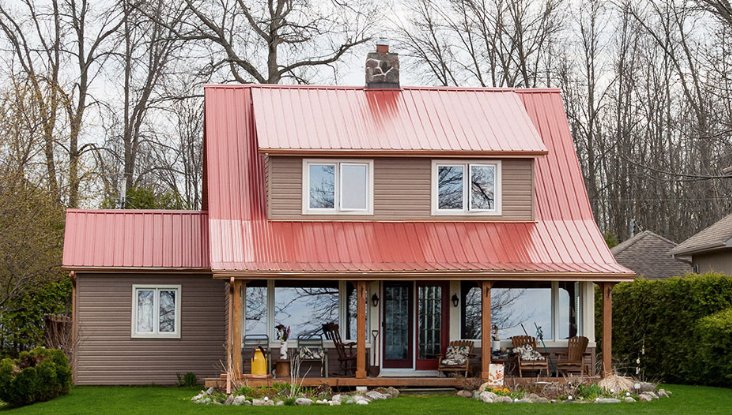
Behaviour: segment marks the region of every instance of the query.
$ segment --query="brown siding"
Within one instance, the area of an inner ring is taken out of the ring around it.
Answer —
[[[374,216],[336,215],[302,215],[302,157],[269,157],[268,168],[268,210],[270,219],[277,220],[478,220],[494,221],[499,220],[524,221],[533,219],[533,159],[502,159],[502,179],[503,211],[501,216],[431,216],[431,158],[374,158]]]
[[[711,253],[700,255],[693,255],[692,260],[693,264],[697,266],[699,273],[705,273],[714,272],[732,275],[732,249],[726,249]]]
[[[76,357],[76,384],[174,384],[178,373],[182,374],[191,371],[197,374],[201,382],[204,377],[217,376],[221,372],[220,363],[225,357],[225,282],[212,279],[210,275],[183,276],[167,276],[119,274],[108,275],[79,275],[77,282],[78,343]],[[181,339],[131,339],[132,284],[181,284]]]

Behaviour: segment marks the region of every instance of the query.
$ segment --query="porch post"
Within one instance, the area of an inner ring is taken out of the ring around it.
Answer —
[[[603,282],[601,285],[603,300],[603,324],[602,347],[603,362],[602,365],[602,374],[604,378],[612,373],[612,294],[612,290],[615,283],[607,282]]]
[[[242,290],[245,284],[239,280],[232,279],[230,290],[231,310],[231,326],[230,330],[231,336],[230,340],[231,348],[231,368],[237,377],[242,376],[242,316]]]
[[[366,319],[367,285],[366,281],[357,281],[356,285],[357,287],[357,345],[356,366],[355,377],[361,379],[366,378]]]
[[[482,338],[481,343],[481,362],[482,368],[481,375],[481,379],[487,380],[489,376],[489,372],[491,361],[491,353],[492,347],[491,343],[492,339],[491,335],[492,331],[491,312],[491,295],[492,281],[482,281],[481,288],[482,286],[482,309],[481,334]]]

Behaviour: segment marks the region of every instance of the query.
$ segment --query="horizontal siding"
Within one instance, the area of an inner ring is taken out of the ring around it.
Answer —
[[[502,186],[503,204],[501,216],[432,216],[431,211],[431,158],[374,158],[374,215],[363,216],[347,215],[302,215],[302,157],[268,157],[267,169],[268,209],[270,219],[277,220],[422,220],[520,221],[532,220],[533,216],[533,159],[502,159]]]
[[[190,371],[196,373],[200,381],[205,377],[217,376],[222,371],[220,366],[225,357],[225,282],[212,279],[210,275],[183,276],[158,276],[125,274],[111,275],[90,275],[80,274],[77,280],[77,297],[78,341],[76,358],[76,383],[81,385],[98,384],[174,384],[177,379],[176,374],[183,374]],[[131,339],[132,284],[181,284],[181,339]]]

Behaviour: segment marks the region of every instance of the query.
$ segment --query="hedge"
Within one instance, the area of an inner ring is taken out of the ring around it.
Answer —
[[[615,361],[633,367],[637,358],[641,358],[640,366],[646,378],[668,382],[732,386],[732,380],[723,369],[729,367],[732,354],[732,345],[729,312],[714,314],[732,307],[732,277],[719,274],[706,274],[672,278],[661,280],[637,280],[633,282],[618,284],[613,291],[613,352]]]
[[[72,373],[67,358],[62,351],[54,349],[37,348],[30,351],[22,352],[18,359],[7,358],[0,361],[0,399],[12,406],[20,406],[52,399],[58,396],[68,394],[71,385]]]
[[[705,368],[707,377],[714,382],[713,384],[723,386],[732,386],[732,308],[727,309],[701,319],[697,322],[697,332],[700,340],[698,352],[699,360],[699,365]]]

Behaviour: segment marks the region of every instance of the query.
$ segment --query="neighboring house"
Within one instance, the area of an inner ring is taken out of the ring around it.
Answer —
[[[228,364],[238,373],[247,372],[251,350],[242,352],[242,335],[267,334],[276,348],[275,324],[291,326],[293,337],[318,333],[324,323],[339,322],[343,339],[356,342],[356,369],[354,378],[328,378],[332,385],[367,385],[447,384],[456,380],[437,377],[437,358],[451,339],[474,339],[478,354],[476,375],[486,379],[491,360],[490,343],[481,338],[496,323],[505,348],[511,335],[524,334],[521,323],[532,336],[540,325],[550,350],[566,348],[569,336],[586,335],[594,351],[594,282],[602,285],[605,299],[604,320],[610,322],[612,284],[633,279],[634,273],[615,262],[594,220],[558,89],[399,87],[395,53],[369,53],[367,78],[376,64],[389,75],[369,79],[366,87],[246,85],[210,85],[205,88],[205,157],[203,211],[68,210],[63,263],[74,278],[75,383],[80,384],[120,384],[173,383],[177,372],[217,377]],[[609,366],[610,324],[604,324],[603,346]],[[382,367],[380,378],[367,378],[367,364]]]
[[[676,257],[691,257],[691,261],[694,272],[698,273],[717,272],[732,275],[732,213],[696,234],[681,243],[670,252]]]
[[[632,270],[639,276],[649,279],[657,279],[675,276],[682,276],[693,271],[689,263],[676,258],[669,251],[678,245],[676,243],[650,231],[643,231],[612,248],[611,251],[619,263],[627,268]]]

